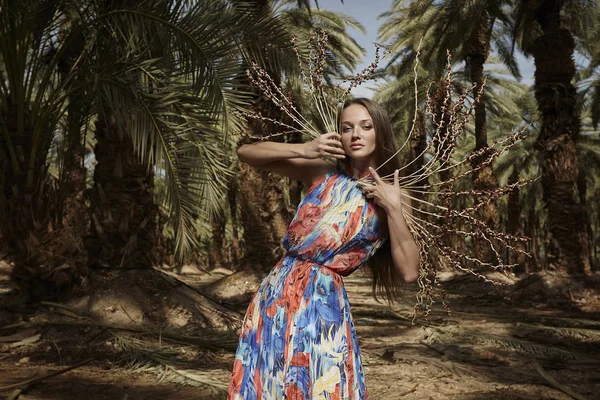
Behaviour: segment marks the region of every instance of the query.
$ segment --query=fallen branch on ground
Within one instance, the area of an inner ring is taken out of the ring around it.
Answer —
[[[77,368],[90,362],[96,359],[94,358],[90,358],[66,368],[62,369],[40,377],[34,378],[29,379],[25,381],[1,387],[0,386],[0,391],[10,390],[13,389],[20,388],[25,385],[25,386],[29,386],[33,384],[38,383],[42,381],[62,374]],[[24,390],[24,388],[21,389]]]
[[[533,364],[536,369],[541,376],[553,386],[559,390],[565,393],[573,398],[577,400],[587,400],[585,397],[575,392],[570,388],[563,385],[556,380],[545,371],[539,362],[535,361],[534,360]]]

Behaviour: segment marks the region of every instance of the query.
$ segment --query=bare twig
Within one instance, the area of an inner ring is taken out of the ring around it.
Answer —
[[[399,396],[402,397],[407,395],[416,391],[419,385],[419,382],[412,387],[412,388],[407,391],[400,393]]]
[[[42,381],[62,374],[77,368],[90,362],[96,359],[94,358],[90,358],[80,362],[71,366],[51,373],[40,377],[29,379],[25,381],[1,387],[0,386],[0,391],[11,390],[11,389],[20,388],[23,386],[29,386]]]
[[[420,250],[421,262],[418,283],[420,288],[413,314],[413,320],[418,315],[428,316],[434,303],[439,300],[449,316],[450,311],[437,278],[439,264],[444,263],[457,270],[471,274],[488,283],[499,285],[504,282],[486,276],[485,271],[498,271],[506,274],[516,265],[503,262],[503,255],[508,252],[530,255],[523,248],[528,239],[501,232],[481,218],[481,209],[536,179],[523,179],[503,187],[483,189],[464,189],[459,186],[468,178],[475,178],[481,171],[492,167],[492,163],[501,155],[509,151],[520,141],[527,137],[527,126],[459,159],[456,155],[457,146],[465,136],[467,123],[472,119],[476,105],[482,100],[485,83],[478,88],[474,83],[459,94],[453,93],[454,73],[452,69],[451,55],[448,50],[445,76],[435,85],[430,85],[434,93],[426,92],[425,114],[429,116],[431,132],[426,136],[431,138],[419,155],[408,161],[401,169],[406,170],[418,160],[424,159],[423,165],[412,167],[415,171],[400,177],[400,187],[412,204],[406,206],[414,212],[405,214],[406,222]],[[322,30],[312,36],[309,46],[310,61],[305,69],[298,55],[302,80],[322,123],[328,131],[338,130],[337,121],[341,108],[352,89],[371,77],[380,61],[380,47],[377,46],[375,61],[356,75],[348,79],[349,87],[335,98],[326,96],[323,80],[323,64],[328,34]],[[295,132],[310,138],[318,137],[322,132],[303,116],[266,71],[254,63],[248,73],[251,80],[293,123],[286,124],[255,114],[246,116],[260,119],[285,129],[284,133]],[[377,167],[378,170],[407,146],[416,129],[419,102],[418,98],[417,73],[420,50],[420,44],[415,56],[414,78],[415,114],[407,137],[394,155]],[[475,241],[489,248],[490,259],[481,260],[467,251],[455,248],[458,241]],[[393,175],[381,176],[385,182],[392,183]],[[358,180],[358,186],[369,182],[366,177]],[[292,43],[297,54],[296,40]]]
[[[547,373],[538,361],[534,361],[533,364],[536,369],[541,376],[554,387],[570,396],[574,399],[579,400],[587,400],[585,397],[575,392],[571,389],[569,387],[565,386],[560,383]]]

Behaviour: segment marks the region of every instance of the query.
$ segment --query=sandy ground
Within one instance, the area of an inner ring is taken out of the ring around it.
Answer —
[[[452,313],[451,318],[437,305],[427,321],[419,319],[413,327],[410,316],[416,293],[415,286],[407,286],[403,303],[391,307],[373,301],[367,279],[359,272],[345,279],[361,347],[370,399],[570,399],[569,389],[586,399],[600,399],[600,293],[597,276],[586,283],[576,279],[546,275],[514,280],[514,284],[497,288],[468,277],[447,275],[444,283]],[[0,396],[29,400],[56,399],[145,399],[223,399],[234,358],[235,335],[211,331],[222,319],[203,316],[204,310],[180,289],[148,271],[100,272],[102,278],[87,283],[95,288],[93,296],[82,292],[61,305],[44,304],[34,309],[17,308],[9,302],[8,266],[0,267],[0,298],[6,307],[0,308]],[[208,274],[190,268],[179,272],[181,279],[200,292],[207,293],[211,282],[224,276],[224,272]],[[41,377],[87,360],[85,364],[64,373],[26,385],[25,381]],[[245,303],[238,303],[237,311],[244,312]]]

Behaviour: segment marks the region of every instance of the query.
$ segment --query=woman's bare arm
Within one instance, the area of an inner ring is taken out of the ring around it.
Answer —
[[[403,195],[403,191],[399,186],[399,174],[398,170],[395,171],[393,184],[387,184],[381,179],[374,169],[370,168],[370,171],[375,180],[373,185],[364,185],[363,188],[367,198],[373,199],[375,203],[384,209],[387,215],[388,240],[390,241],[391,253],[394,265],[406,283],[410,283],[416,281],[419,276],[420,256],[419,249],[406,223],[403,212],[412,213],[409,199]]]
[[[340,143],[336,138],[338,133],[328,133],[310,142],[304,143],[283,143],[266,141],[243,145],[237,151],[238,156],[241,161],[255,167],[283,175],[310,185],[319,177],[327,173],[335,170],[335,165],[322,158],[329,157],[344,159],[345,155]]]
[[[407,225],[403,215],[403,210],[410,210],[410,205],[400,204],[386,210],[388,222],[389,237],[392,257],[395,267],[400,273],[403,279],[407,284],[416,281],[419,276],[420,256],[419,249]]]

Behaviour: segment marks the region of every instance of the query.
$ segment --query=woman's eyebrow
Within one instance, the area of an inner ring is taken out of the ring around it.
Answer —
[[[364,120],[360,120],[359,123],[370,122],[372,122],[371,119],[362,119]],[[342,123],[352,124],[351,123],[353,122],[349,121],[342,121]]]

